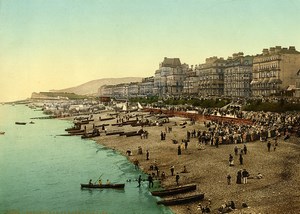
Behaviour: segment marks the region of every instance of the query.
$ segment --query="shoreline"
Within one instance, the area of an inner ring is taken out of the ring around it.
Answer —
[[[234,157],[236,166],[228,167],[228,155],[233,153],[233,149],[235,145],[242,147],[243,144],[233,144],[220,145],[218,149],[214,146],[206,145],[199,146],[197,138],[191,138],[189,143],[187,149],[182,148],[182,154],[178,156],[178,144],[173,144],[173,139],[176,139],[180,144],[182,139],[186,139],[186,132],[194,129],[199,130],[207,130],[203,122],[189,123],[187,118],[175,117],[171,117],[170,122],[159,126],[144,127],[142,128],[150,133],[147,139],[141,139],[140,136],[127,137],[123,136],[107,136],[102,132],[99,137],[91,138],[91,139],[106,147],[117,151],[134,164],[135,160],[139,160],[139,167],[145,174],[152,173],[156,173],[156,171],[150,170],[150,166],[158,165],[160,175],[164,171],[166,175],[165,180],[160,180],[162,187],[176,187],[175,176],[170,176],[170,167],[175,165],[175,175],[177,171],[180,176],[179,185],[183,185],[193,183],[197,184],[197,191],[185,195],[189,195],[199,193],[205,193],[205,200],[183,205],[169,206],[172,211],[177,214],[186,213],[194,213],[201,212],[196,208],[199,202],[205,207],[209,203],[212,213],[216,213],[218,208],[226,201],[234,201],[237,209],[231,213],[277,213],[282,212],[288,208],[297,211],[299,207],[300,201],[297,190],[300,186],[296,181],[300,179],[296,169],[299,168],[299,144],[292,143],[297,140],[291,137],[290,142],[283,142],[282,137],[278,140],[279,144],[277,151],[269,154],[272,159],[267,158],[266,143],[258,141],[246,143],[249,149],[249,153],[245,156],[245,160],[243,165],[239,167],[237,157]],[[259,172],[263,174],[263,179],[249,179],[248,184],[236,184],[236,171],[245,168],[250,172],[250,176],[254,176]],[[129,131],[138,130],[142,127],[135,127],[127,126],[119,127],[107,126],[107,131],[118,130]],[[167,131],[165,140],[160,140],[160,133]],[[289,202],[284,201],[278,202],[278,197],[289,198]],[[226,178],[229,173],[231,176],[231,185],[228,185]],[[287,172],[284,163],[287,163],[292,165]],[[149,150],[150,156],[149,160],[146,160],[146,150]],[[186,166],[188,173],[181,173],[183,166]],[[138,147],[142,148],[144,154],[138,154]],[[166,128],[172,126],[172,132],[168,133]],[[183,122],[187,122],[185,127],[177,125]],[[241,207],[243,202],[247,203],[248,208]],[[107,112],[99,115],[105,119]],[[132,152],[131,157],[126,154],[127,150]],[[282,174],[292,174],[286,179]],[[104,122],[96,121],[93,123],[97,125]],[[86,130],[91,130],[91,126],[89,123]],[[104,121],[110,124],[116,121]],[[288,205],[291,203],[295,204],[292,206]],[[99,118],[98,114],[95,118]],[[266,200],[266,204],[262,203]]]

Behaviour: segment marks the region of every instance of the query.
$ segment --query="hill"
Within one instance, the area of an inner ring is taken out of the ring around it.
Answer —
[[[123,83],[137,82],[141,82],[142,81],[142,77],[125,77],[123,78],[105,78],[101,79],[93,80],[77,86],[69,88],[57,90],[51,90],[51,92],[59,92],[74,93],[80,95],[96,95],[98,92],[98,90],[101,86],[106,85],[113,85]]]

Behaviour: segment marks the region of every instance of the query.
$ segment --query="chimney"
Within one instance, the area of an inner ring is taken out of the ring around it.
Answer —
[[[238,57],[238,53],[233,53],[235,54],[232,54],[233,59],[234,59]]]
[[[295,46],[289,46],[289,50],[294,51],[296,51]]]
[[[269,52],[271,53],[269,54],[274,54],[275,52],[275,47],[271,47]]]
[[[275,49],[276,54],[277,53],[281,51],[281,46],[276,46]]]
[[[263,49],[262,53],[264,54],[262,55],[267,55],[269,53],[268,49]]]

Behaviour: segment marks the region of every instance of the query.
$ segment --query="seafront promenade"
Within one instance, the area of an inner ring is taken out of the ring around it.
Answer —
[[[179,185],[183,185],[193,183],[197,184],[196,193],[205,193],[204,201],[195,202],[185,205],[178,205],[170,207],[176,213],[201,213],[198,209],[199,202],[204,206],[209,206],[213,213],[217,213],[220,208],[230,201],[234,201],[236,208],[232,213],[295,213],[300,209],[299,188],[299,156],[299,141],[295,132],[289,134],[288,130],[278,128],[275,147],[275,138],[247,140],[243,136],[241,142],[236,140],[231,143],[222,143],[222,137],[215,135],[220,130],[233,130],[233,135],[238,136],[240,132],[246,128],[260,130],[262,125],[258,122],[254,125],[234,123],[237,121],[219,120],[206,120],[191,120],[191,118],[173,116],[165,123],[158,123],[154,126],[149,126],[111,125],[117,123],[121,120],[152,120],[160,114],[146,111],[117,114],[113,112],[105,111],[92,116],[93,122],[82,126],[90,133],[94,127],[99,127],[100,136],[92,138],[98,143],[115,150],[127,157],[133,163],[139,163],[139,168],[147,174],[153,174],[154,179],[159,181],[163,187],[172,187],[177,186],[175,176],[171,175],[170,169],[173,165],[175,173],[180,176]],[[148,137],[136,136],[129,137],[116,135],[107,135],[105,133],[137,131],[141,129],[148,132]],[[236,184],[237,172],[245,168],[250,174],[247,184]],[[211,137],[206,142],[199,139],[198,133]],[[234,166],[229,166],[229,154],[233,156]],[[272,149],[268,153],[267,142],[272,142]],[[99,120],[112,116],[117,118],[103,121]],[[234,153],[234,147],[238,147],[238,155]],[[244,144],[247,148],[247,154],[243,153]],[[257,178],[258,173],[262,174],[262,179]],[[165,133],[165,139],[161,138],[161,133]],[[228,185],[228,174],[232,179]],[[146,154],[147,149],[149,157],[147,161]],[[153,166],[157,166],[157,170],[152,170]],[[240,158],[242,154],[243,160],[241,165]],[[178,153],[178,146],[181,150],[181,154]],[[106,124],[102,130],[101,124]],[[186,139],[189,138],[189,142],[185,144]],[[185,165],[187,172],[183,173]],[[165,179],[161,176],[164,171]],[[244,202],[248,207],[242,206]],[[146,175],[143,180],[148,180]],[[284,140],[288,134],[289,138]]]

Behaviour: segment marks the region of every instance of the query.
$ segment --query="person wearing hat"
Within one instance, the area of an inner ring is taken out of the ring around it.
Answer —
[[[178,173],[176,175],[176,184],[179,185],[179,181],[180,177]]]
[[[247,170],[245,169],[244,168],[242,173],[243,183],[246,184],[247,183],[247,179],[249,176],[249,174]]]

